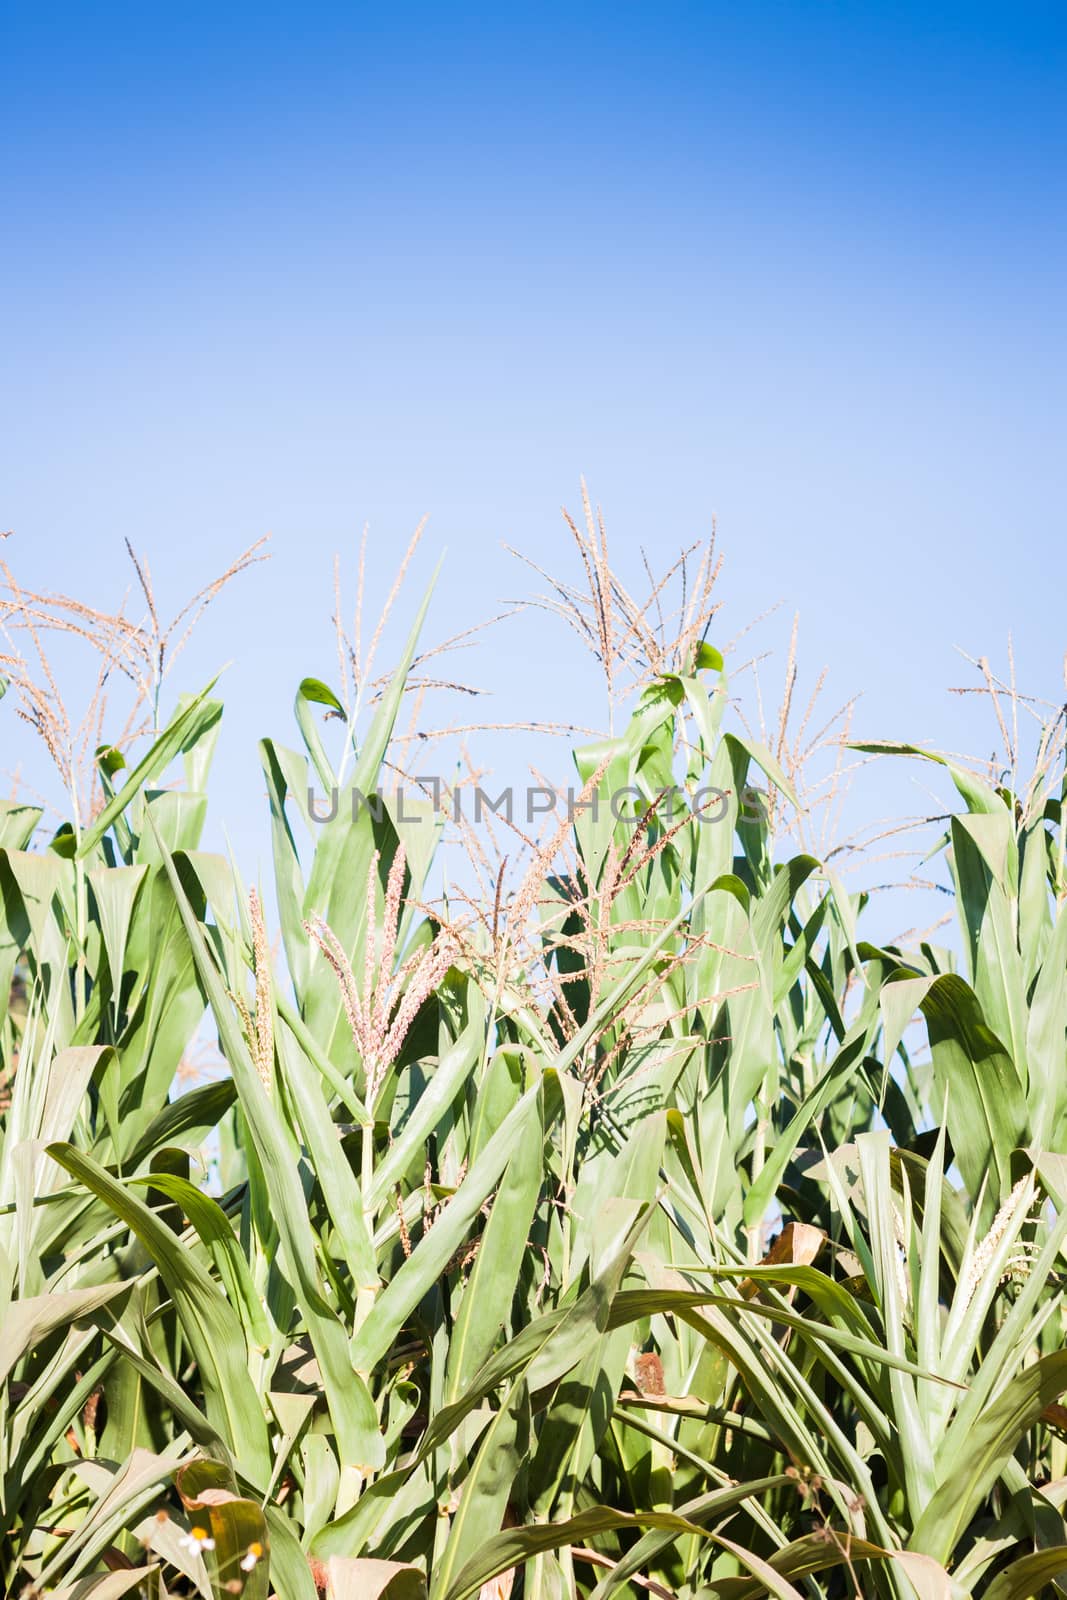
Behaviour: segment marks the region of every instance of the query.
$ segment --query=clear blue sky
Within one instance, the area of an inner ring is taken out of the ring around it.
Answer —
[[[149,552],[160,589],[176,599],[250,539],[270,530],[275,556],[221,606],[189,663],[192,678],[233,657],[220,806],[240,834],[259,734],[289,734],[291,691],[304,672],[330,673],[330,560],[370,520],[377,572],[384,575],[420,513],[432,517],[421,573],[447,547],[434,626],[449,632],[526,587],[501,540],[562,566],[569,558],[557,517],[583,472],[605,509],[620,563],[632,570],[639,544],[670,549],[719,522],[729,614],[735,623],[778,600],[801,611],[806,667],[828,664],[838,698],[864,690],[864,732],[960,743],[943,687],[963,677],[952,645],[999,655],[1011,627],[1026,682],[1056,695],[1063,649],[1067,14],[1061,5],[755,3],[723,5],[10,5],[0,9],[3,199],[0,526],[16,530],[3,549],[20,577],[110,603],[119,592],[122,536]],[[601,718],[598,684],[561,632],[525,621],[482,651],[470,672],[496,689],[490,716]],[[8,720],[4,765],[27,753]]]

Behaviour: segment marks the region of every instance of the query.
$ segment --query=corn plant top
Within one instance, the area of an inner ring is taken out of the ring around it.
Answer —
[[[297,697],[297,748],[265,738],[259,749],[273,840],[273,883],[247,886],[232,861],[203,850],[208,772],[223,709],[212,688],[183,700],[130,760],[101,748],[98,801],[48,838],[32,805],[0,805],[0,979],[5,989],[0,1207],[0,1585],[12,1595],[469,1600],[491,1596],[756,1600],[757,1596],[1022,1597],[1047,1593],[1067,1570],[1064,1249],[1067,1226],[1067,877],[1064,872],[1062,740],[1051,723],[1034,783],[993,782],[951,765],[960,803],[943,836],[962,960],[927,939],[883,947],[864,940],[863,903],[816,854],[783,849],[782,812],[801,803],[778,756],[730,723],[723,659],[693,626],[674,655],[654,660],[611,737],[576,749],[576,805],[548,822],[509,878],[503,845],[478,892],[442,889],[435,854],[447,807],[402,808],[390,763],[423,615],[359,727],[343,692],[306,679]],[[330,764],[316,717],[324,709],[347,728],[343,761]],[[883,758],[942,759],[886,745]]]

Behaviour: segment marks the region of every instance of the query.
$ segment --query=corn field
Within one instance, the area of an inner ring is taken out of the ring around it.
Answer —
[[[741,721],[717,632],[713,555],[692,553],[637,602],[611,571],[601,523],[573,525],[582,583],[549,582],[542,600],[588,642],[613,708],[609,735],[572,741],[576,801],[531,830],[457,828],[445,805],[397,797],[431,676],[427,595],[388,674],[338,625],[339,681],[299,684],[293,738],[258,745],[273,854],[273,881],[246,883],[235,860],[202,848],[212,752],[227,730],[216,686],[180,695],[170,671],[190,626],[255,549],[164,627],[146,564],[136,562],[141,621],[22,589],[7,572],[2,663],[8,748],[38,735],[53,762],[69,812],[57,826],[21,797],[0,804],[0,982],[8,996],[0,1068],[0,1585],[8,1596],[389,1600],[829,1599],[1024,1600],[1067,1584],[1067,1277],[1067,959],[1063,723],[981,671],[1007,753],[993,772],[927,751],[828,734],[832,788],[850,760],[920,763],[953,786],[955,806],[921,841],[949,896],[951,930],[879,945],[865,937],[866,900],[820,852],[789,695],[766,738]],[[91,652],[100,690],[81,725],[64,709],[49,651],[57,639]],[[1024,765],[1018,716],[1034,727],[1034,762]]]

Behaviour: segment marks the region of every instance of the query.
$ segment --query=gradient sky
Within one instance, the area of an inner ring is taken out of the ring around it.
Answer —
[[[723,633],[779,600],[784,612],[758,636],[783,666],[789,615],[799,608],[805,674],[828,664],[832,697],[863,691],[861,731],[960,746],[970,729],[944,686],[967,679],[954,645],[1001,660],[1011,628],[1024,684],[1056,698],[1063,688],[1067,13],[1061,5],[754,3],[739,5],[3,5],[0,9],[3,201],[0,527],[15,530],[3,551],[19,578],[113,604],[124,587],[122,537],[148,552],[160,591],[176,602],[251,539],[271,531],[275,558],[221,603],[191,654],[184,688],[232,658],[217,808],[233,834],[257,840],[254,739],[268,731],[289,739],[291,692],[305,672],[331,673],[331,553],[354,555],[362,522],[370,520],[375,580],[383,581],[420,514],[431,515],[418,578],[447,550],[431,631],[449,633],[530,586],[500,545],[505,540],[562,569],[571,561],[557,507],[576,503],[580,473],[604,508],[620,567],[633,574],[642,543],[662,559],[717,521],[725,560]],[[525,619],[485,643],[466,670],[496,692],[484,715],[604,721],[598,680],[559,628]],[[4,767],[38,759],[8,717]]]

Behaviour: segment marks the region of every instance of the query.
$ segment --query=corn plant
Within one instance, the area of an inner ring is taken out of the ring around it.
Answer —
[[[592,599],[557,588],[559,606],[592,641],[608,682],[613,731],[574,750],[577,804],[532,842],[512,881],[501,860],[482,896],[439,888],[440,811],[387,792],[430,597],[426,596],[393,673],[368,688],[304,679],[296,693],[296,748],[265,738],[259,749],[272,835],[273,883],[245,883],[235,862],[201,850],[210,764],[223,713],[212,686],[163,715],[158,672],[143,755],[99,747],[95,799],[45,840],[39,810],[10,802],[0,812],[0,971],[11,998],[3,1029],[0,1263],[2,1297],[0,1555],[7,1594],[340,1597],[594,1597],[632,1589],[668,1597],[1023,1596],[1047,1592],[1067,1570],[1063,1391],[1065,895],[1056,722],[1044,734],[1035,782],[986,782],[955,763],[949,770],[965,806],[944,835],[964,969],[928,941],[877,946],[861,937],[864,899],[780,826],[803,802],[782,754],[735,722],[724,658],[710,643],[712,563],[704,563],[667,644],[609,569],[605,534],[591,514],[579,541]],[[189,1066],[206,1037],[216,1042],[220,1071],[205,1082]],[[316,716],[324,710],[344,734],[333,760]],[[336,797],[324,821],[312,800],[317,785]]]

